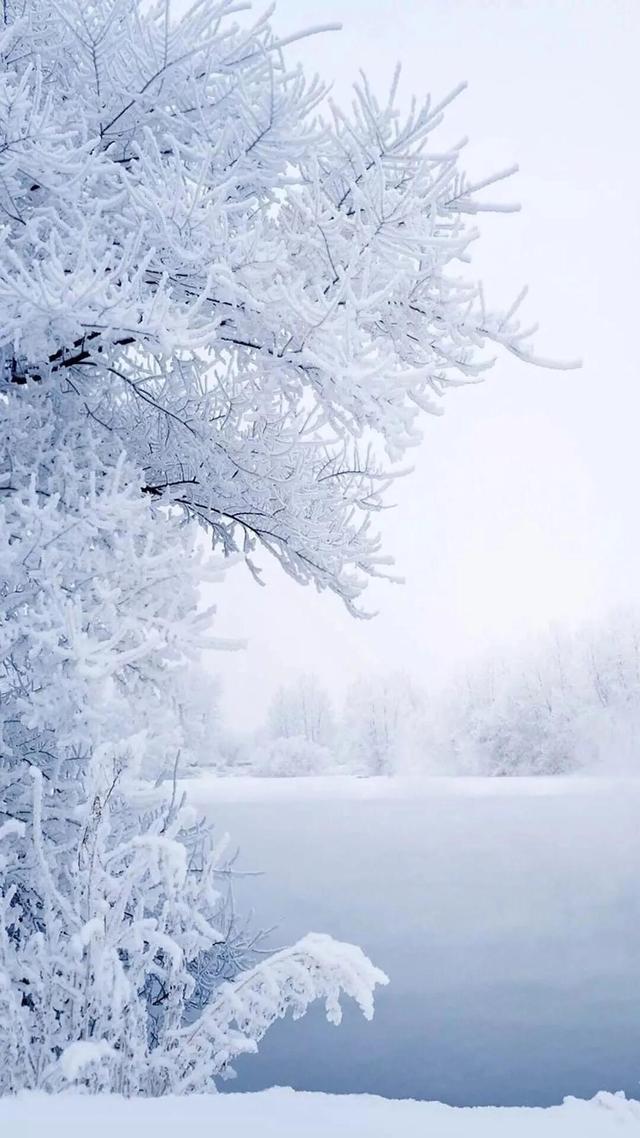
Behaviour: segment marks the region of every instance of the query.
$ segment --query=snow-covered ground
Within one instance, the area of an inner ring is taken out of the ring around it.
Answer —
[[[271,943],[288,943],[312,929],[359,943],[392,979],[378,995],[376,1017],[371,1025],[349,1009],[339,1030],[326,1024],[319,1008],[299,1022],[279,1022],[262,1041],[259,1056],[242,1058],[233,1090],[288,1084],[303,1090],[380,1093],[390,1098],[412,1097],[458,1104],[548,1105],[571,1093],[587,1099],[603,1088],[639,1097],[640,1069],[640,782],[590,779],[261,779],[205,777],[184,786],[241,848],[240,866],[264,875],[238,879],[235,889],[240,909],[255,908],[257,924],[278,926]]]
[[[456,1109],[434,1103],[386,1100],[368,1096],[328,1096],[278,1089],[258,1094],[177,1098],[125,1100],[113,1097],[23,1095],[15,1099],[0,1099],[0,1134],[5,1138],[100,1138],[140,1138],[141,1134],[161,1138],[175,1138],[176,1134],[188,1134],[190,1138],[231,1135],[237,1138],[330,1138],[345,1134],[352,1138],[460,1138],[615,1138],[640,1134],[640,1104],[603,1093],[590,1102],[569,1099],[561,1106],[545,1109],[492,1108]]]
[[[621,797],[628,793],[640,795],[640,778],[609,778],[586,776],[556,777],[498,777],[400,776],[388,777],[331,775],[296,777],[221,776],[205,774],[194,780],[186,780],[181,784],[193,802],[206,806],[213,802],[282,801],[348,801],[433,799],[444,797],[487,798],[573,797]]]

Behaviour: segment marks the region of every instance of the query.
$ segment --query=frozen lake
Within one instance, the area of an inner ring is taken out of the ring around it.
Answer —
[[[189,794],[241,848],[241,868],[263,870],[263,877],[239,879],[235,888],[239,909],[254,908],[257,924],[278,927],[272,943],[288,943],[312,929],[356,942],[391,976],[391,986],[379,992],[375,1021],[369,1025],[348,1007],[339,1030],[325,1023],[319,1008],[299,1022],[285,1021],[270,1029],[258,1056],[241,1059],[233,1090],[258,1089],[276,1084],[332,1092],[372,1092],[388,1096],[441,1100],[453,1104],[548,1105],[569,1094],[589,1097],[600,1089],[623,1090],[637,1098],[640,1088],[640,780],[534,779],[503,780],[207,779],[185,784]]]

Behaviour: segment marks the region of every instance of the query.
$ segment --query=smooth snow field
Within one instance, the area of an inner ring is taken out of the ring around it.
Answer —
[[[359,943],[390,976],[390,987],[378,991],[376,1018],[368,1024],[349,1006],[340,1029],[328,1025],[317,1007],[302,1020],[277,1023],[262,1041],[259,1055],[241,1058],[233,1091],[287,1084],[300,1089],[436,1100],[457,1105],[549,1105],[571,1094],[587,1099],[602,1089],[640,1095],[640,782],[575,779],[258,779],[205,777],[183,783],[191,800],[200,804],[241,849],[239,868],[264,872],[236,879],[235,890],[239,910],[254,909],[256,924],[277,927],[269,942],[280,946],[311,930]]]
[[[488,1108],[459,1110],[435,1103],[393,1102],[374,1097],[308,1095],[280,1089],[259,1094],[123,1100],[118,1097],[28,1094],[0,1100],[0,1135],[4,1138],[108,1138],[175,1138],[176,1134],[188,1134],[190,1138],[206,1138],[231,1135],[236,1138],[333,1138],[338,1135],[353,1138],[623,1138],[640,1133],[640,1104],[605,1094],[590,1102],[569,1101],[548,1110],[517,1109],[505,1110]]]

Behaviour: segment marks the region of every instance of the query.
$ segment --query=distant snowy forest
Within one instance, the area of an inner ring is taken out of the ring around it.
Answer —
[[[276,776],[309,775],[318,773],[472,775],[635,774],[640,734],[640,611],[619,610],[572,633],[555,628],[534,643],[477,661],[435,691],[420,682],[419,677],[398,673],[372,675],[355,681],[338,706],[313,673],[277,690],[264,723],[250,735],[232,725],[222,729],[214,761],[230,772]]]

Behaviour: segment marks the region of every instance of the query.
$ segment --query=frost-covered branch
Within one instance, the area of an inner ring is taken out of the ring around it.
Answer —
[[[265,18],[233,22],[239,6],[226,1],[196,6],[176,22],[166,2],[149,11],[134,0],[101,0],[94,4],[7,0],[6,25],[0,39],[0,214],[0,333],[6,389],[40,382],[53,397],[77,402],[143,472],[143,486],[197,518],[225,552],[265,546],[297,580],[336,591],[354,610],[368,578],[385,564],[371,519],[403,454],[421,438],[420,412],[437,412],[447,387],[478,378],[493,361],[494,346],[539,363],[515,310],[488,314],[478,284],[459,275],[477,235],[467,217],[483,209],[483,191],[510,171],[472,182],[461,173],[459,149],[443,152],[433,139],[454,92],[438,104],[414,102],[406,114],[400,110],[397,75],[383,102],[362,79],[349,114],[326,103],[324,86],[287,64],[285,45]],[[321,472],[346,452],[345,474],[328,479]]]

